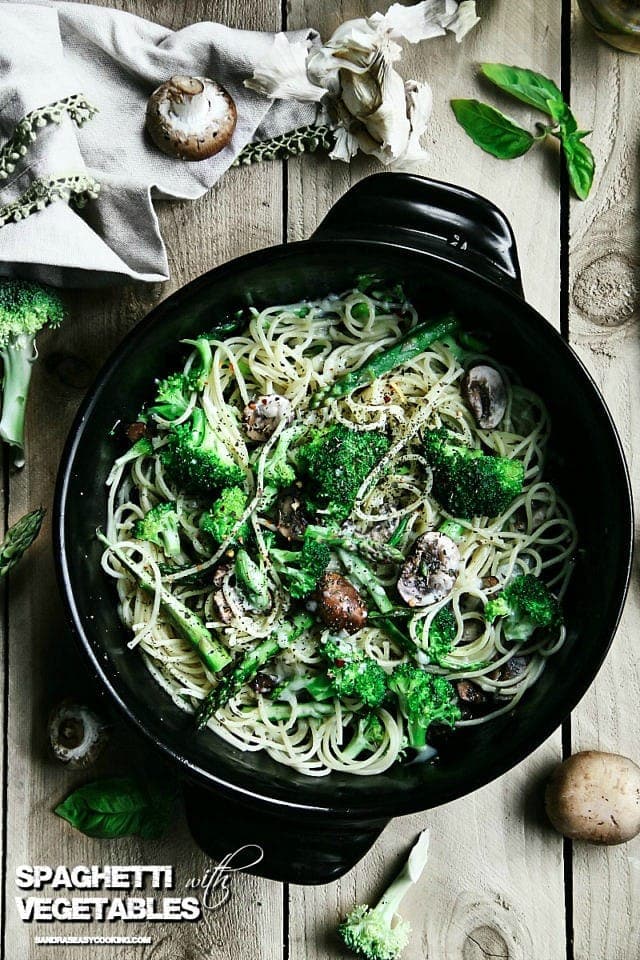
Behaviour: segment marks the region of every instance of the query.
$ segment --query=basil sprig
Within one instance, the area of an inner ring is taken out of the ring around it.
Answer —
[[[497,63],[480,64],[482,74],[506,93],[546,114],[550,119],[550,123],[537,125],[539,133],[533,134],[524,129],[493,107],[475,100],[455,99],[450,102],[457,120],[473,141],[485,151],[500,159],[512,159],[523,155],[536,143],[552,134],[560,140],[570,182],[579,199],[586,199],[593,183],[595,162],[592,152],[583,141],[590,131],[580,130],[575,117],[557,85],[544,75],[528,69]]]
[[[130,778],[114,778],[89,783],[77,789],[55,808],[55,813],[88,837],[110,839],[136,835],[146,839],[157,839],[165,834],[171,820],[175,797],[163,787],[149,783],[142,783]]]

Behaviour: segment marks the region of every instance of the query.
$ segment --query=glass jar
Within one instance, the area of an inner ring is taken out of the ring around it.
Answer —
[[[592,27],[599,38],[611,45],[627,52],[640,53],[640,0],[578,0],[580,8],[585,18]]]

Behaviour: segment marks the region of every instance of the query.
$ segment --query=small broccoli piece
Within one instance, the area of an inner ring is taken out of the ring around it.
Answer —
[[[178,517],[175,504],[171,502],[164,502],[156,505],[149,510],[144,517],[136,522],[134,529],[134,535],[136,539],[143,540],[153,543],[162,548],[164,554],[168,557],[174,557],[180,554],[181,550]]]
[[[147,437],[143,437],[138,440],[121,456],[114,461],[114,468],[119,467],[142,456],[150,456],[153,452],[153,445],[151,440]]]
[[[521,461],[484,454],[478,449],[471,448],[444,427],[426,432],[424,439],[425,454],[433,472],[433,496],[448,512],[463,519],[470,519],[476,516],[494,517],[503,512],[522,491],[524,479],[524,467]]]
[[[451,683],[442,676],[436,676],[408,663],[402,663],[394,669],[389,680],[389,687],[397,696],[401,710],[407,721],[409,745],[416,749],[423,749],[426,744],[426,734],[430,725],[435,722],[452,726],[462,717],[457,702],[455,689]]]
[[[469,532],[469,528],[464,526],[455,520],[451,519],[446,519],[439,525],[438,530],[439,532],[444,534],[457,543],[461,541]]]
[[[266,578],[261,568],[249,555],[246,550],[241,548],[236,555],[234,568],[237,584],[252,608],[259,612],[266,610],[271,606],[271,599]]]
[[[217,437],[209,425],[202,409],[196,407],[189,421],[172,427],[168,432],[168,442],[161,452],[161,459],[170,480],[185,489],[207,494],[212,490],[240,484],[244,481],[243,471],[234,460],[222,441]]]
[[[234,544],[245,543],[249,535],[249,525],[247,521],[237,526],[247,507],[248,500],[247,495],[241,487],[232,486],[224,488],[210,510],[202,514],[199,521],[199,528],[211,537],[215,545],[220,545],[224,543],[231,537]]]
[[[276,572],[283,582],[292,597],[299,598],[306,596],[314,591],[319,580],[325,571],[331,558],[331,554],[327,545],[309,536],[305,533],[301,550],[297,551],[290,551],[272,547],[271,541],[266,540],[271,561]]]
[[[314,431],[310,440],[298,448],[297,459],[302,474],[310,481],[312,488],[311,493],[319,508],[333,520],[344,521],[351,513],[360,485],[388,450],[390,445],[388,438],[378,431],[359,431],[340,424],[335,424],[329,428]]]
[[[64,319],[64,307],[58,294],[52,289],[36,283],[6,279],[0,281],[0,353],[3,363],[3,387],[2,416],[0,422],[0,437],[14,448],[14,459],[16,466],[24,466],[24,437],[25,413],[33,364],[38,356],[35,344],[36,335],[45,326],[58,327]]]
[[[369,708],[375,708],[381,705],[388,696],[388,677],[382,667],[373,659],[365,655],[347,642],[335,639],[328,639],[323,648],[322,653],[329,661],[329,674],[335,693],[339,698],[350,697],[356,698]]]
[[[519,575],[507,585],[502,592],[487,602],[484,613],[487,622],[491,623],[499,617],[505,618],[503,622],[503,632],[506,638],[512,640],[526,640],[539,628],[559,628],[563,621],[562,613],[559,602],[549,590],[545,583],[532,574]]]
[[[355,759],[365,751],[373,753],[383,743],[385,729],[379,717],[374,713],[368,713],[359,718],[357,727],[349,743],[342,751],[342,757],[348,759]]]
[[[266,459],[264,470],[264,488],[272,487],[278,490],[291,485],[295,482],[296,476],[294,468],[288,461],[289,450],[293,441],[300,435],[301,429],[299,425],[295,425],[284,430],[280,436],[274,448]]]
[[[431,661],[442,666],[446,666],[446,659],[451,650],[452,646],[457,634],[457,622],[451,606],[447,605],[441,608],[433,618],[429,627],[428,638],[428,653]]]
[[[298,703],[296,709],[296,719],[319,719],[334,714],[334,707],[332,704],[309,701],[311,702]],[[294,715],[290,704],[286,703],[273,703],[266,707],[267,718],[272,722],[287,721]],[[249,708],[246,712],[253,714],[253,708]]]
[[[372,908],[366,905],[358,906],[352,911],[338,928],[341,937],[347,947],[356,954],[369,960],[397,960],[408,943],[411,927],[409,923],[401,920],[394,924],[400,904],[411,886],[419,880],[427,860],[429,841],[429,832],[425,830],[421,833],[410,854],[407,863],[386,891],[376,906]]]
[[[195,347],[198,354],[198,362],[192,365],[188,375],[192,388],[199,391],[203,390],[212,368],[213,364],[213,355],[208,337],[203,335],[193,339],[185,339],[181,342]]]
[[[168,421],[176,420],[183,416],[189,406],[190,395],[194,389],[194,385],[190,376],[180,373],[175,373],[158,383],[155,402],[147,411],[149,415],[153,415]]]
[[[289,692],[297,694],[296,696],[302,692],[306,692],[316,701],[324,701],[335,698],[335,691],[330,678],[325,674],[320,673],[315,675],[297,675],[284,681],[275,688],[269,696],[274,701],[285,699]]]

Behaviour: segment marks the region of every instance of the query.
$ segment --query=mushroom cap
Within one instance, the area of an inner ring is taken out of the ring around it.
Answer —
[[[173,76],[154,91],[149,98],[146,113],[146,130],[155,145],[167,155],[189,161],[203,160],[215,155],[229,143],[236,126],[237,114],[235,103],[227,91],[215,81],[205,77]]]
[[[415,541],[411,553],[403,565],[397,583],[398,592],[409,607],[422,607],[430,605],[446,597],[452,590],[459,570],[460,556],[458,548],[454,541],[444,534],[437,531],[431,531],[421,536]]]
[[[317,589],[318,614],[320,619],[332,630],[337,632],[343,630],[353,634],[365,626],[367,618],[367,607],[362,597],[356,588],[348,579],[338,572],[327,571],[318,582]]]
[[[503,419],[506,410],[507,400],[507,388],[501,373],[494,367],[484,364],[477,364],[467,370],[461,384],[461,391],[474,415],[477,425],[482,429],[495,429]]]
[[[287,397],[276,394],[267,394],[255,398],[246,405],[243,411],[243,423],[248,438],[253,441],[260,442],[264,441],[272,435],[283,419],[289,424],[293,417],[292,405]]]
[[[49,740],[56,759],[73,768],[83,768],[89,766],[97,759],[108,739],[107,727],[101,718],[87,707],[77,703],[70,699],[66,699],[53,709],[50,715],[48,725]]]
[[[640,767],[627,757],[598,751],[584,751],[571,756],[556,768],[546,788],[545,805],[548,817],[555,828],[566,837],[598,844],[612,845],[628,841],[640,833]]]

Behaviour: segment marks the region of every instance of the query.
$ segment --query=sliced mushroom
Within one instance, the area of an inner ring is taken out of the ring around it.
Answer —
[[[285,492],[280,497],[277,504],[277,528],[280,534],[288,541],[302,540],[308,523],[304,510],[302,499],[294,492]]]
[[[250,440],[261,442],[266,440],[272,435],[283,419],[289,424],[293,418],[293,414],[290,401],[285,397],[275,394],[270,394],[255,398],[246,405],[243,412],[243,422],[247,435]]]
[[[339,573],[330,571],[324,574],[318,584],[317,590],[318,606],[317,611],[320,618],[330,629],[337,632],[344,630],[349,633],[354,633],[365,626],[367,618],[367,608],[365,602],[356,588],[352,583]]]
[[[528,656],[518,655],[512,657],[489,675],[491,679],[501,682],[506,682],[515,679],[521,675],[526,669],[530,659]]]
[[[66,698],[50,714],[48,726],[49,740],[55,757],[64,764],[74,768],[83,768],[93,764],[103,750],[108,738],[107,727],[101,718],[87,707]]]
[[[212,584],[214,588],[212,599],[218,612],[221,621],[226,624],[230,623],[233,618],[233,612],[224,594],[223,587],[226,577],[231,574],[233,567],[231,564],[224,563],[217,566],[214,571],[212,579]]]
[[[486,703],[487,697],[485,693],[478,684],[474,683],[470,680],[466,679],[462,679],[455,683],[458,697],[462,702],[471,706],[481,705]]]
[[[472,411],[478,425],[482,429],[495,429],[500,423],[505,413],[507,401],[507,388],[504,380],[499,371],[489,365],[479,364],[468,369],[462,381],[461,392]]]
[[[216,154],[229,143],[236,125],[237,113],[234,101],[225,89],[213,80],[203,77],[173,76],[153,92],[148,102],[146,116],[146,130],[157,147],[169,156],[191,161],[206,159]]]
[[[403,565],[397,584],[398,592],[409,607],[424,607],[443,599],[451,593],[459,570],[460,558],[458,547],[453,540],[441,533],[433,531],[423,535],[416,540],[411,554]]]

